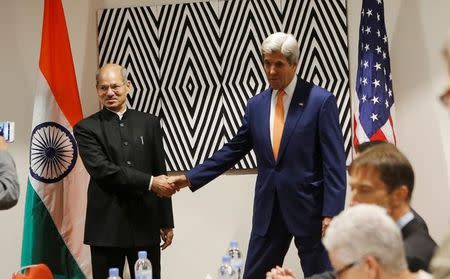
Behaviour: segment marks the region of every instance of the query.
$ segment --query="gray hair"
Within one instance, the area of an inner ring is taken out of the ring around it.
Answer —
[[[327,250],[333,253],[341,261],[347,264],[355,262],[369,255],[375,257],[386,272],[393,274],[397,274],[407,269],[406,261],[403,242],[400,230],[393,220],[387,213],[385,209],[375,205],[365,204],[359,204],[345,210],[332,220],[322,241]]]
[[[290,64],[294,64],[298,63],[299,57],[299,46],[297,41],[293,35],[280,32],[278,32],[268,36],[262,43],[261,47],[261,51],[263,56],[270,53],[278,52],[284,55]]]
[[[127,81],[127,72],[126,68],[118,64],[105,64],[96,71],[96,76],[95,74],[96,82],[97,86],[99,81],[99,76],[102,70],[106,67],[119,67],[121,72],[121,77],[122,75],[123,82]]]

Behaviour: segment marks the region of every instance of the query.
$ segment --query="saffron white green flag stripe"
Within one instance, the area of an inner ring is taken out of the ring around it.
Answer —
[[[90,256],[89,247],[83,244],[84,225],[88,182],[89,177],[78,155],[78,149],[73,135],[72,128],[82,117],[82,113],[64,14],[61,0],[45,0],[38,81],[35,93],[35,100],[33,116],[33,125],[30,144],[30,170],[27,188],[21,262],[22,266],[38,263],[46,263],[53,273],[54,278],[91,278]]]

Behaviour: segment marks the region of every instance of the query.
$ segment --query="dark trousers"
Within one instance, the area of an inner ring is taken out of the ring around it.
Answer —
[[[267,272],[277,265],[281,267],[292,240],[293,236],[288,230],[283,219],[276,196],[270,225],[267,233],[263,236],[257,235],[252,232],[250,239],[245,267],[243,279],[258,279],[265,278]],[[327,253],[321,242],[321,235],[311,237],[295,237],[294,241],[297,248],[299,257],[301,262],[301,266],[305,277],[332,269]]]
[[[108,272],[109,268],[115,267],[119,268],[120,275],[123,279],[123,273],[125,261],[125,257],[127,259],[129,266],[130,274],[130,278],[135,278],[134,271],[134,265],[138,257],[138,251],[147,251],[147,255],[152,265],[153,279],[161,279],[160,270],[160,249],[159,244],[155,246],[146,247],[126,248],[106,247],[90,246],[91,254],[91,261],[92,265],[93,279],[104,279],[108,277]]]

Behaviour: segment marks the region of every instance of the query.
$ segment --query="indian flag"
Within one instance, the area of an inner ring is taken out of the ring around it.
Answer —
[[[24,216],[24,225],[21,262],[22,266],[39,263],[46,263],[53,273],[55,278],[91,278],[90,256],[89,247],[83,244],[84,226],[88,181],[89,177],[78,155],[78,149],[73,134],[72,128],[82,117],[82,112],[74,69],[68,34],[61,0],[45,0],[40,58],[39,63],[39,74],[35,94],[35,98],[30,146],[30,164]]]

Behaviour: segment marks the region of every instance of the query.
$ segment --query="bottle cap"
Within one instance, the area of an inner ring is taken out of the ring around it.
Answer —
[[[238,241],[236,240],[231,240],[230,243],[230,247],[233,248],[238,248]]]
[[[109,277],[118,277],[119,275],[119,269],[117,268],[110,268],[109,271]]]
[[[147,251],[139,251],[138,254],[139,259],[146,259],[147,257]]]
[[[227,255],[224,255],[222,258],[222,262],[225,263],[230,263],[231,261],[231,256]]]

